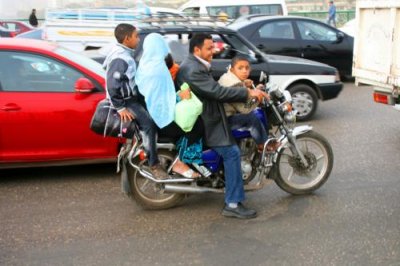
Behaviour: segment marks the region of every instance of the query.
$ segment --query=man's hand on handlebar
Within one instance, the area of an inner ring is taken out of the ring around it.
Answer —
[[[249,98],[257,98],[258,102],[262,103],[263,98],[266,98],[268,100],[270,99],[269,95],[265,92],[261,90],[257,89],[258,90],[254,90],[248,89],[248,92]]]

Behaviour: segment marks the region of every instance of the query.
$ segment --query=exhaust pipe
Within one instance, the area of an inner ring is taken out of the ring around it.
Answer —
[[[194,186],[186,185],[181,185],[165,184],[164,187],[164,191],[168,193],[182,193],[186,194],[205,193],[210,193],[208,192],[215,193],[223,193],[224,191],[223,189],[219,189],[203,187]]]

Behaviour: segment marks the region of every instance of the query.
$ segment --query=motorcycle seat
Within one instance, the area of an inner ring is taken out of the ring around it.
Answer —
[[[171,143],[175,144],[176,141],[178,141],[174,138],[163,136],[159,136],[157,140],[158,143]]]

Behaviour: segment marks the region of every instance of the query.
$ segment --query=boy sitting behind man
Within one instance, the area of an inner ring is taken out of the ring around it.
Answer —
[[[258,102],[253,104],[241,103],[224,103],[224,106],[228,122],[232,130],[243,128],[249,130],[252,137],[256,143],[259,151],[263,151],[264,144],[268,139],[267,131],[262,123],[255,115],[252,111],[258,106]],[[251,68],[249,60],[245,57],[241,56],[237,56],[232,59],[230,68],[219,80],[220,85],[227,87],[243,86],[251,89],[253,85],[253,81],[249,79]],[[273,151],[278,147],[279,143],[275,142],[271,142],[267,147],[268,151]],[[259,84],[255,89],[262,89],[263,85]]]

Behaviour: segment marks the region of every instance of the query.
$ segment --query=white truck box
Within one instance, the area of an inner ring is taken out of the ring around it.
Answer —
[[[374,86],[374,100],[377,102],[394,105],[398,108],[400,103],[399,92],[400,94],[400,0],[357,0],[356,7],[356,25],[353,64],[353,75],[356,79],[356,84],[366,84]]]
[[[68,48],[79,52],[92,47],[99,48],[111,42],[115,41],[114,32],[115,27],[120,23],[139,24],[136,22],[146,15],[130,9],[54,9],[46,11],[46,19],[44,25],[44,29],[47,40],[56,42]]]

